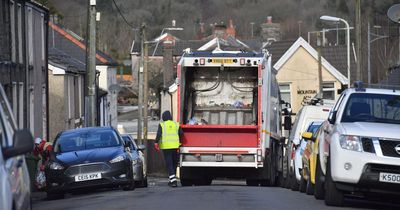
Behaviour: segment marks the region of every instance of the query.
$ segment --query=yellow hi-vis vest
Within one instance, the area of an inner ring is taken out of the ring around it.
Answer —
[[[162,134],[160,142],[160,149],[174,149],[179,148],[180,144],[179,139],[179,124],[173,121],[169,120],[161,123],[160,123],[162,130]]]

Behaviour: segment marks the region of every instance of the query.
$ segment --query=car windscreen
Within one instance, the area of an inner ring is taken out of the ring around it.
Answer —
[[[368,122],[400,124],[400,95],[377,94],[359,93],[355,93],[350,95],[347,103],[342,117],[341,122]]]
[[[115,132],[108,130],[101,131],[93,130],[94,131],[76,132],[72,132],[61,134],[56,141],[54,147],[54,151],[57,153],[61,153],[75,151],[91,149],[111,147],[121,146],[121,142]]]

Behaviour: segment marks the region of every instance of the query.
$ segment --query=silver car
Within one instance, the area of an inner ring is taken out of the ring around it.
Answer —
[[[24,210],[31,209],[30,195],[30,180],[26,163],[25,158],[23,154],[33,150],[34,145],[33,142],[33,138],[30,132],[26,130],[18,130],[17,129],[8,101],[1,84],[0,85],[0,164],[0,210]]]
[[[144,145],[140,145],[138,146],[132,137],[128,134],[120,134],[123,139],[125,144],[129,146],[131,156],[132,156],[133,171],[134,175],[134,179],[137,185],[135,186],[143,187],[147,187],[147,173],[146,162],[145,157],[143,151],[145,150],[145,146]]]

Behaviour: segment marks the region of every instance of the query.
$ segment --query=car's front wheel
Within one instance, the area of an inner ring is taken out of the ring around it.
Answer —
[[[55,192],[48,192],[46,193],[47,195],[47,200],[53,200],[60,199],[64,199],[65,195],[65,193],[61,192],[53,193]]]
[[[336,185],[332,179],[331,173],[330,162],[328,159],[327,172],[325,183],[326,192],[325,197],[325,204],[331,206],[342,206],[344,201],[344,193],[341,191],[337,189]]]
[[[318,154],[317,158],[316,169],[315,183],[314,188],[314,197],[319,200],[324,199],[325,193],[323,178],[324,178],[322,172],[321,166],[320,163],[320,158]]]

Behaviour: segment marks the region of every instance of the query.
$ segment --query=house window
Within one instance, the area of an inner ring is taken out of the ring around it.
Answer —
[[[12,110],[14,115],[14,119],[17,119],[17,115],[18,111],[17,109],[18,105],[17,90],[17,84],[18,83],[14,82],[12,84]]]
[[[291,97],[290,84],[279,84],[280,93],[281,97],[281,101],[282,100],[288,103],[291,103]]]
[[[18,59],[19,63],[23,64],[23,42],[22,37],[23,33],[22,28],[22,11],[21,4],[18,4],[17,10],[18,9],[17,13],[18,23],[17,21],[18,27]]]
[[[10,4],[10,17],[11,35],[11,60],[12,62],[16,62],[16,41],[15,24],[15,5],[13,1],[11,1]]]
[[[27,18],[28,25],[27,30],[28,30],[27,34],[29,35],[27,36],[28,42],[28,62],[29,65],[33,65],[33,49],[34,51],[33,42],[33,17],[32,8],[30,7],[28,7],[28,20]]]
[[[19,115],[18,121],[20,122],[18,122],[19,128],[23,128],[24,126],[24,84],[25,83],[21,82],[19,84]]]
[[[335,98],[335,90],[334,83],[332,82],[324,82],[323,85],[323,99],[334,100]]]

